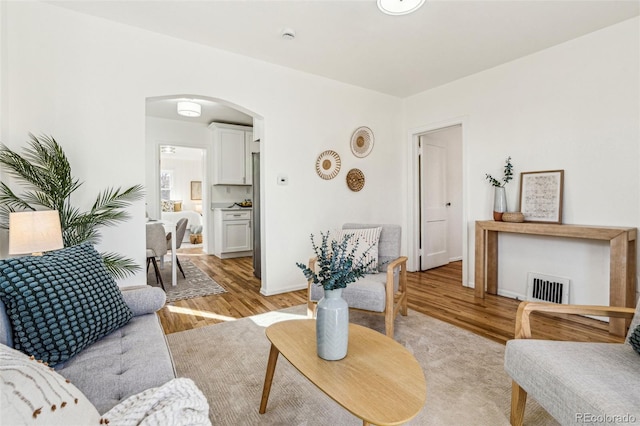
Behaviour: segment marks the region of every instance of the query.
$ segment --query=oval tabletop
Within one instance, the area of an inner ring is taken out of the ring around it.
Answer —
[[[268,327],[266,333],[269,340],[296,369],[330,397],[353,414],[369,423],[377,425],[395,425],[404,423],[415,417],[426,403],[426,384],[423,371],[414,356],[403,346],[392,339],[374,330],[354,324],[349,324],[349,339],[347,356],[340,361],[326,361],[316,355],[316,342],[315,319],[280,321]]]

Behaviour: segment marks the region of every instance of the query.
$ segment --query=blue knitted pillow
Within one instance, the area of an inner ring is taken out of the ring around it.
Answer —
[[[629,342],[635,351],[639,354],[640,354],[640,325],[638,325],[633,332],[629,337]]]
[[[13,330],[14,347],[19,350],[38,359],[53,365],[66,361],[89,345],[127,323],[132,318],[132,312],[126,304],[117,285],[107,270],[100,255],[91,244],[87,243],[47,253],[42,256],[30,256],[0,260],[0,299],[4,302]]]

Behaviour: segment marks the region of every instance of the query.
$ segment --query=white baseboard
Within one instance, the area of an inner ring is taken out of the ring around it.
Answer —
[[[526,300],[526,295],[506,290],[502,290],[498,289],[498,295],[518,300],[522,301]]]
[[[498,295],[501,296],[510,298],[523,301],[526,300],[526,295],[506,290],[501,290],[503,289],[498,288]],[[470,281],[469,282],[467,287],[471,288],[475,288],[475,283]]]
[[[281,288],[276,291],[270,292],[265,292],[263,287],[262,289],[261,287],[260,293],[264,296],[269,296],[290,292],[301,290],[307,288],[307,284],[302,284],[304,285],[297,285],[284,288]]]

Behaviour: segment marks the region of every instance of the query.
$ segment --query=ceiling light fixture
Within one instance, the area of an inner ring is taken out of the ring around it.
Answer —
[[[425,2],[425,0],[377,0],[378,7],[383,13],[391,15],[403,15],[411,13],[415,11],[421,7]]]
[[[176,150],[176,148],[172,146],[161,146],[161,153],[164,154],[175,154]]]
[[[177,113],[182,116],[191,117],[199,117],[201,114],[201,105],[194,102],[185,101],[177,102]]]

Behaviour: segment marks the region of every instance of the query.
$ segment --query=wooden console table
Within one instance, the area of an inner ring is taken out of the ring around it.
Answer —
[[[493,221],[476,221],[475,234],[475,297],[484,298],[485,292],[492,294],[497,294],[498,278],[498,233],[500,232],[609,241],[610,245],[610,291],[609,302],[610,306],[629,307],[635,307],[636,243],[637,228],[598,227],[593,226],[531,223],[513,223]],[[609,333],[619,336],[625,336],[629,321],[622,318],[610,318]]]

